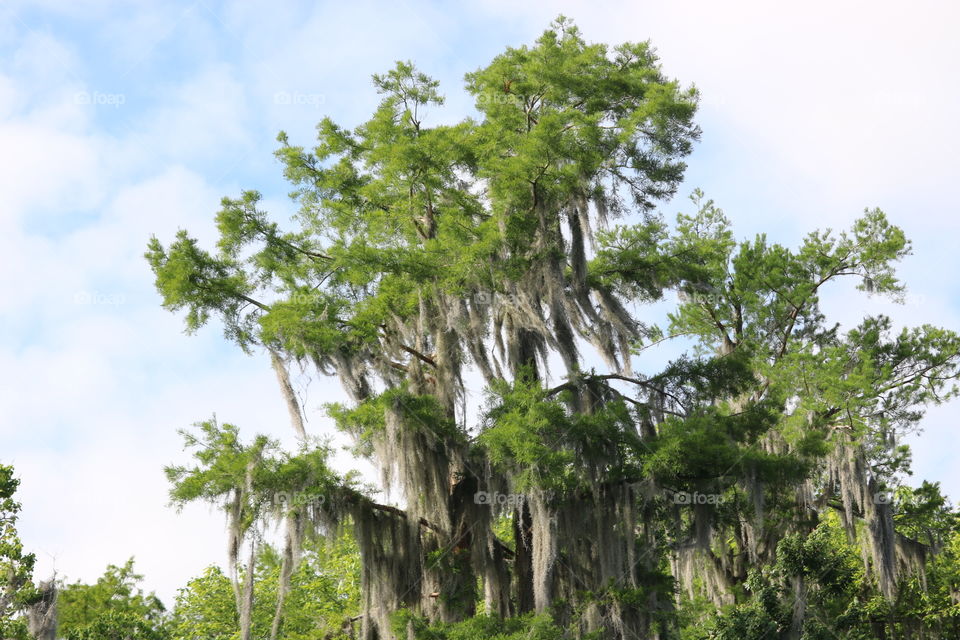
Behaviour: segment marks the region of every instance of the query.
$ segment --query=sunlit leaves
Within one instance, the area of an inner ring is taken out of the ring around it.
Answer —
[[[167,627],[168,615],[159,599],[152,593],[146,593],[138,586],[144,577],[134,571],[134,562],[132,558],[122,566],[109,565],[103,575],[93,584],[74,583],[61,587],[58,596],[58,635],[69,640],[166,640],[170,635]]]
[[[0,636],[15,639],[26,638],[26,624],[19,614],[37,597],[37,591],[31,580],[36,559],[34,554],[25,552],[16,527],[22,505],[14,497],[20,481],[14,476],[14,467],[0,464]]]
[[[492,197],[517,214],[534,204],[529,185],[535,182],[549,201],[560,202],[569,194],[600,179],[625,188],[639,206],[647,209],[653,201],[673,193],[685,165],[680,161],[700,132],[692,122],[697,100],[694,90],[684,90],[663,76],[649,44],[624,44],[611,53],[605,45],[585,43],[576,27],[561,18],[537,42],[535,47],[511,48],[493,60],[492,64],[467,76],[468,87],[485,119],[478,132],[485,164],[482,175],[490,179]]]

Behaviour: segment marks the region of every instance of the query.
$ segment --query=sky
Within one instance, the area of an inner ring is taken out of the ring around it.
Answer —
[[[167,241],[182,227],[210,245],[220,198],[256,188],[277,220],[286,221],[294,210],[273,153],[281,129],[297,144],[311,144],[316,123],[327,114],[347,127],[361,123],[379,101],[369,77],[407,59],[440,81],[448,104],[431,115],[436,123],[453,122],[473,112],[461,79],[507,47],[531,43],[559,13],[573,18],[589,42],[653,41],[667,74],[701,90],[701,137],[677,197],[659,208],[668,219],[692,209],[685,197],[699,187],[724,210],[741,238],[765,231],[770,239],[793,246],[813,228],[846,228],[866,207],[881,207],[913,242],[914,252],[898,269],[910,292],[902,307],[840,286],[825,293],[827,316],[849,328],[865,314],[887,313],[902,325],[932,324],[960,330],[960,253],[957,249],[960,128],[960,6],[945,2],[646,2],[339,2],[6,0],[0,7],[0,461],[14,465],[21,480],[21,538],[38,555],[38,575],[89,581],[133,555],[147,585],[170,604],[177,589],[211,563],[225,562],[223,515],[206,507],[170,508],[162,467],[186,459],[177,430],[211,416],[292,442],[286,409],[266,357],[243,355],[213,326],[185,336],[182,319],[162,309],[143,253],[151,233]],[[960,498],[960,465],[955,464],[959,402],[929,411],[922,435],[913,436],[915,482],[938,480],[955,502]],[[331,431],[318,406],[343,397],[333,380],[302,378],[312,434]]]

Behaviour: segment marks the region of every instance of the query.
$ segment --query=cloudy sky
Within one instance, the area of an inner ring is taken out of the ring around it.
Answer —
[[[162,310],[142,253],[151,233],[168,240],[179,227],[209,241],[220,197],[258,188],[279,220],[293,211],[272,152],[280,128],[296,142],[310,144],[315,123],[326,114],[347,125],[358,124],[378,102],[369,77],[407,58],[441,81],[449,103],[435,121],[452,121],[472,112],[461,79],[506,47],[531,42],[559,12],[574,18],[590,41],[652,40],[668,74],[701,89],[703,139],[692,156],[681,195],[661,208],[666,217],[688,208],[685,196],[699,186],[724,209],[741,237],[761,232],[790,245],[814,227],[846,227],[866,207],[880,206],[913,240],[915,253],[900,269],[912,292],[902,308],[840,288],[829,291],[825,308],[847,327],[865,313],[888,313],[902,323],[959,327],[957,186],[960,182],[960,70],[960,9],[948,2],[714,2],[436,2],[137,2],[8,0],[0,7],[0,462],[14,464],[22,480],[22,538],[39,555],[40,573],[92,581],[106,566],[134,556],[147,581],[165,600],[208,563],[225,559],[221,515],[200,507],[178,514],[168,507],[162,465],[184,459],[176,429],[211,416],[288,439],[290,427],[267,360],[243,355],[225,343],[216,327],[185,337],[180,319]],[[932,411],[914,444],[916,476],[940,481],[954,499],[960,498],[960,465],[955,464],[959,403]],[[307,390],[314,434],[330,428],[314,409],[339,393],[329,381],[314,380]]]

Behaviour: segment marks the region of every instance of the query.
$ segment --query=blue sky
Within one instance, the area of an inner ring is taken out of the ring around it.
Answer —
[[[368,78],[407,58],[441,81],[448,105],[431,116],[438,122],[454,121],[471,112],[462,88],[462,75],[483,65],[506,46],[531,42],[560,12],[574,18],[590,41],[653,40],[668,74],[701,89],[703,139],[694,152],[680,196],[660,209],[669,218],[688,207],[684,196],[699,186],[724,209],[741,237],[763,232],[790,245],[814,227],[845,227],[866,207],[880,206],[913,239],[915,252],[900,268],[911,292],[904,307],[866,298],[849,288],[831,289],[824,302],[830,317],[849,326],[865,313],[889,313],[901,324],[929,323],[960,329],[956,186],[960,181],[960,137],[959,10],[941,2],[809,2],[794,6],[760,2],[470,2],[120,2],[90,0],[14,2],[0,4],[0,275],[0,461],[15,464],[22,479],[23,538],[39,555],[41,572],[92,581],[106,566],[135,555],[149,585],[166,600],[205,564],[224,560],[221,515],[199,507],[178,514],[168,507],[162,465],[182,458],[176,429],[210,416],[288,438],[286,412],[265,358],[245,356],[225,343],[215,327],[185,337],[180,319],[162,310],[142,254],[151,233],[169,239],[179,227],[209,241],[220,197],[256,187],[280,220],[292,211],[273,151],[277,132],[284,128],[295,142],[310,144],[315,123],[326,114],[346,125],[358,124],[378,101]],[[955,426],[960,404],[931,411],[923,438],[914,438],[916,476],[940,481],[954,498],[960,497]],[[314,433],[328,428],[315,408],[340,394],[334,382],[315,378],[307,389]]]

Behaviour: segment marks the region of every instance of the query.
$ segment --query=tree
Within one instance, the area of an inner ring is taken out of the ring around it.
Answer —
[[[306,540],[302,560],[291,578],[290,596],[283,603],[284,614],[282,630],[279,636],[287,640],[305,640],[339,633],[345,621],[356,617],[359,604],[359,556],[352,538],[344,534],[334,539],[312,538]],[[200,576],[193,579],[178,593],[171,623],[171,640],[191,640],[197,637],[213,640],[232,640],[240,633],[238,616],[230,579],[217,567],[211,566]],[[255,572],[257,576],[252,623],[252,636],[267,637],[272,631],[281,573],[281,554],[268,545],[261,547]]]
[[[194,450],[195,465],[191,467],[170,465],[166,468],[174,503],[180,506],[199,499],[221,506],[226,514],[228,527],[228,568],[242,640],[254,637],[256,611],[263,598],[258,600],[258,558],[272,551],[266,541],[265,531],[271,523],[284,525],[284,541],[276,563],[275,585],[269,600],[274,607],[269,636],[272,640],[278,637],[284,622],[285,601],[301,559],[307,523],[321,524],[336,535],[336,523],[327,520],[327,512],[341,501],[359,500],[363,497],[353,488],[351,479],[335,477],[326,464],[330,451],[325,447],[304,448],[297,456],[279,451],[277,443],[259,435],[248,445],[241,441],[237,427],[229,424],[220,425],[215,419],[197,424],[198,432],[182,431],[187,448]],[[248,547],[246,566],[242,572],[239,567],[244,544]]]
[[[239,632],[237,607],[231,580],[215,565],[206,569],[202,575],[192,579],[177,594],[171,622],[171,640],[189,640],[198,636],[209,640],[233,640]]]
[[[20,481],[14,477],[14,467],[0,464],[0,637],[14,639],[25,638],[27,634],[27,624],[21,614],[37,601],[41,595],[32,582],[32,575],[35,562],[35,554],[25,553],[16,528],[21,506],[14,497]]]
[[[260,521],[264,504],[267,500],[258,481],[262,472],[264,457],[276,448],[276,444],[261,436],[248,446],[240,441],[236,427],[228,424],[221,427],[215,419],[198,424],[199,436],[187,431],[182,431],[187,447],[196,449],[193,456],[200,462],[195,467],[170,466],[164,469],[172,485],[171,497],[178,507],[196,499],[220,504],[226,513],[228,526],[228,567],[241,629],[241,640],[251,640],[254,597],[254,567],[258,544],[256,524]],[[246,542],[249,547],[245,578],[241,583],[239,568],[242,550]]]
[[[699,130],[693,121],[698,95],[663,76],[650,44],[590,45],[561,17],[531,47],[511,48],[465,78],[480,118],[429,127],[425,118],[444,103],[436,82],[405,62],[373,80],[383,99],[371,118],[351,131],[324,118],[311,151],[280,136],[278,154],[300,207],[295,229],[286,231],[259,208],[259,192],[224,199],[217,220],[221,239],[212,253],[182,230],[168,247],[153,237],[146,252],[166,309],[185,312],[189,332],[217,317],[238,347],[269,353],[304,449],[284,460],[301,491],[320,488],[327,498],[320,507],[295,512],[327,534],[349,522],[361,554],[363,637],[391,638],[398,615],[410,635],[474,633],[479,608],[498,621],[514,615],[548,635],[547,626],[613,638],[673,636],[697,597],[713,604],[703,615],[742,604],[761,614],[790,611],[770,623],[793,637],[814,630],[810,590],[823,590],[800,540],[836,511],[848,543],[864,550],[864,588],[890,603],[934,549],[895,527],[892,507],[881,498],[910,468],[896,437],[919,422],[924,406],[950,398],[960,352],[957,335],[931,326],[895,333],[888,318],[870,318],[844,335],[826,324],[818,302],[821,289],[843,278],[856,278],[868,293],[898,296],[904,291],[893,265],[909,252],[909,243],[878,209],[869,211],[846,233],[814,232],[795,251],[759,238],[738,244],[722,211],[695,193],[696,212],[670,228],[652,209],[675,192]],[[311,453],[286,367],[293,360],[339,378],[349,401],[328,406],[328,414],[382,470],[382,487],[401,489],[404,509],[377,503]],[[690,352],[659,371],[638,373],[648,347],[679,336],[694,341]],[[682,296],[666,333],[640,317],[638,309],[672,291]],[[484,382],[484,405],[474,406],[464,380],[474,375]],[[797,550],[794,565],[777,565],[777,550]],[[750,592],[751,575],[770,587]]]
[[[58,635],[69,640],[165,640],[168,636],[166,611],[160,600],[152,593],[144,593],[138,586],[144,577],[134,571],[134,561],[131,557],[123,566],[109,565],[102,576],[93,584],[74,583],[62,586],[59,591],[59,620]]]
[[[878,210],[869,211],[846,233],[817,232],[808,236],[797,251],[767,243],[763,237],[738,246],[732,241],[727,219],[708,201],[696,217],[680,220],[678,248],[700,244],[714,257],[681,285],[687,300],[673,316],[671,331],[698,335],[702,349],[730,355],[747,353],[754,381],[731,405],[739,413],[773,403],[774,412],[766,426],[730,448],[730,466],[721,465],[723,478],[708,464],[691,470],[688,457],[681,469],[685,476],[710,482],[692,489],[727,493],[731,499],[716,509],[693,511],[692,525],[697,531],[712,530],[711,539],[685,545],[687,553],[698,556],[682,577],[689,586],[693,568],[716,573],[714,596],[745,580],[749,565],[773,563],[778,545],[790,531],[813,532],[826,510],[838,511],[849,540],[861,546],[869,582],[889,604],[898,600],[898,584],[922,570],[926,557],[938,546],[931,537],[913,538],[906,526],[897,531],[892,491],[909,470],[909,453],[897,440],[917,426],[926,405],[942,402],[955,394],[960,338],[952,332],[929,326],[895,332],[888,317],[869,317],[845,335],[827,325],[818,305],[821,288],[841,277],[859,277],[861,290],[898,296],[903,292],[891,265],[909,252],[909,244]],[[790,599],[795,611],[790,633],[798,638],[805,627],[806,590],[800,581]],[[696,450],[698,445],[687,436],[706,437],[708,433],[688,434],[686,420],[672,452]],[[930,490],[917,494],[933,511],[944,506]],[[747,564],[734,560],[746,556]]]

